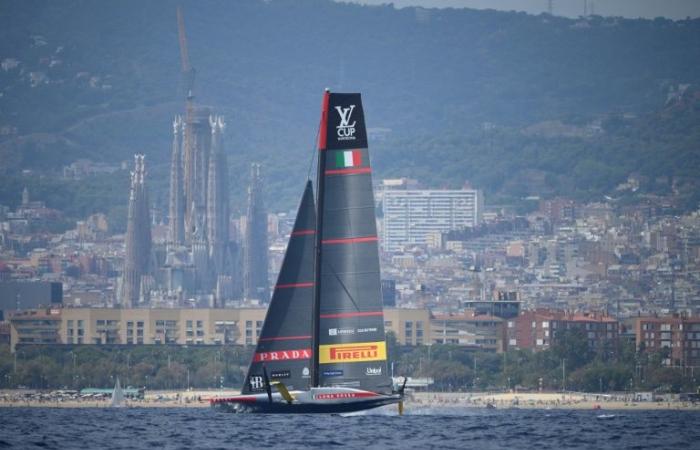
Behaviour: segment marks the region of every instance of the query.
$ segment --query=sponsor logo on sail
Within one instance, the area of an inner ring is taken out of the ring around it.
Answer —
[[[370,376],[377,376],[382,374],[382,367],[366,367],[365,371],[365,375]]]
[[[313,351],[308,347],[307,349],[291,350],[285,350],[255,353],[253,361],[256,362],[279,361],[310,359]]]
[[[251,376],[249,382],[251,390],[260,390],[264,388],[264,384],[263,377],[261,376]]]
[[[290,370],[286,369],[287,370],[272,371],[270,374],[270,378],[275,379],[277,379],[290,378],[291,374]]]
[[[357,329],[357,333],[364,333],[373,332],[377,332],[377,328],[375,327],[367,327],[365,328],[359,328]]]
[[[351,105],[347,107],[336,106],[335,108],[338,113],[340,117],[340,122],[338,126],[336,126],[337,132],[338,140],[342,141],[349,140],[356,140],[355,136],[356,128],[355,130],[356,121],[350,122],[354,110],[357,105]]]
[[[322,373],[323,376],[328,377],[332,377],[343,376],[343,370],[324,370]]]
[[[328,332],[330,337],[331,336],[346,335],[351,335],[355,333],[355,329],[351,328],[329,328]]]
[[[321,345],[319,348],[319,363],[325,363],[352,362],[377,361],[382,361],[386,360],[386,343],[383,341],[379,342],[349,343],[343,344]]]

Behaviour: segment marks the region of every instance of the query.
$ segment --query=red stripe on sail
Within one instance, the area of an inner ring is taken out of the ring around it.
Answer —
[[[287,336],[285,337],[274,337],[260,338],[259,341],[277,341],[294,340],[298,340],[311,339],[311,336]]]
[[[343,313],[325,314],[321,314],[319,318],[350,318],[355,317],[378,316],[383,316],[383,311],[373,311],[371,312],[357,312]]]
[[[345,238],[335,239],[329,239],[320,241],[323,244],[349,244],[356,243],[375,242],[378,240],[377,236],[368,236],[366,237]]]
[[[315,234],[315,230],[300,230],[296,231],[291,232],[291,236],[297,236],[310,235]]]
[[[278,289],[295,288],[300,287],[312,287],[316,284],[313,282],[303,282],[301,283],[276,284],[275,288]]]
[[[330,93],[328,90],[326,90],[322,102],[322,113],[321,117],[319,133],[318,146],[319,150],[325,150],[327,145],[327,134],[328,112]]]
[[[365,167],[363,168],[338,169],[325,170],[325,175],[335,175],[356,174],[360,174],[371,173],[371,167]]]

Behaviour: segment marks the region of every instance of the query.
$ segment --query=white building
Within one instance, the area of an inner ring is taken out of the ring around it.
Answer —
[[[383,214],[382,246],[385,251],[395,251],[406,245],[415,244],[426,245],[431,234],[477,226],[480,223],[483,209],[483,197],[481,190],[464,189],[462,190],[386,190],[383,194],[382,204]]]

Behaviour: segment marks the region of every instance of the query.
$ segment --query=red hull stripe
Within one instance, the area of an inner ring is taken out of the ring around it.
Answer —
[[[375,242],[379,239],[375,236],[368,236],[366,237],[346,238],[322,240],[322,244],[349,244],[358,243]]]
[[[291,233],[291,236],[298,236],[311,235],[315,234],[315,230],[299,230]]]
[[[371,167],[365,167],[363,168],[338,169],[325,170],[325,175],[337,175],[358,174],[362,174],[371,173]]]
[[[325,150],[327,145],[327,132],[328,110],[329,104],[330,92],[326,91],[323,98],[322,103],[322,111],[320,123],[319,128],[319,133],[318,146],[319,150]]]
[[[354,317],[377,316],[382,316],[384,311],[373,311],[371,312],[357,312],[345,313],[325,314],[321,314],[319,318],[350,318]]]
[[[301,287],[312,287],[316,284],[313,282],[303,282],[305,283],[300,283],[280,284],[276,285],[275,288],[278,289],[294,288]]]
[[[276,337],[260,338],[259,341],[275,341],[294,340],[298,340],[311,339],[311,336],[287,336],[285,337]]]

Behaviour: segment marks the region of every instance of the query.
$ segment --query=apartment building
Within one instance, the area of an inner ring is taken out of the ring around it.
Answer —
[[[385,332],[390,331],[394,333],[398,342],[402,345],[421,345],[431,343],[430,338],[432,330],[431,319],[431,315],[429,309],[416,309],[384,308]]]
[[[619,324],[617,320],[609,316],[596,313],[571,313],[559,310],[539,309],[538,310],[522,311],[518,317],[507,320],[506,332],[508,348],[543,350],[549,348],[556,340],[558,334],[565,330],[578,329],[585,333],[590,349],[603,348],[607,345],[616,345],[618,340]]]
[[[635,319],[634,325],[637,350],[645,352],[664,352],[666,356],[663,361],[665,365],[670,366],[693,367],[700,366],[700,317],[686,317],[678,315],[662,317],[640,317]]]
[[[398,251],[404,246],[414,244],[427,245],[431,236],[451,230],[456,230],[468,227],[474,227],[480,223],[483,210],[483,199],[481,191],[469,189],[462,190],[386,190],[383,194],[382,204],[383,216],[382,246],[385,251]]]
[[[503,339],[502,335],[503,323],[502,318],[486,314],[479,314],[472,310],[467,310],[458,314],[451,314],[435,315],[431,322],[432,335],[431,342],[438,344],[449,344],[467,346],[490,351],[501,352],[503,348]]]
[[[134,309],[56,308],[44,310],[30,310],[14,313],[10,318],[10,339],[13,352],[16,344],[118,345],[148,345],[152,344],[203,345],[255,345],[263,324],[266,308],[216,309]]]

